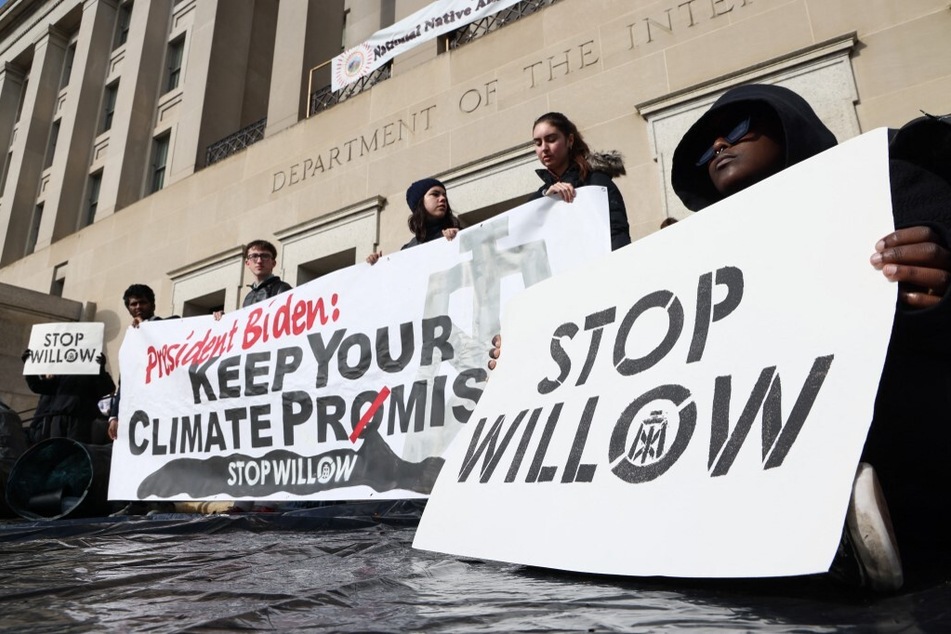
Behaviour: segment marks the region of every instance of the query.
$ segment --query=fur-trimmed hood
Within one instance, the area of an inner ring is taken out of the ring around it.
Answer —
[[[592,153],[587,157],[591,170],[583,180],[581,176],[581,170],[577,163],[572,162],[566,171],[558,177],[546,169],[537,169],[536,173],[544,183],[535,194],[536,199],[544,196],[546,190],[557,182],[569,183],[575,188],[590,186],[604,187],[607,191],[607,198],[611,231],[611,246],[613,251],[631,243],[630,229],[623,197],[613,179],[626,173],[622,155],[616,151]]]
[[[591,168],[591,173],[600,172],[613,179],[626,174],[623,156],[620,152],[612,150],[603,152],[592,152],[588,157],[588,162]],[[577,187],[588,183],[582,183],[579,176],[580,170],[576,164],[571,164],[566,172],[562,175],[561,180],[571,183]],[[550,186],[559,180],[548,169],[536,169],[536,173],[546,186]]]
[[[589,163],[593,171],[600,171],[614,178],[625,175],[626,171],[622,154],[615,150],[603,152],[594,152],[588,158]]]

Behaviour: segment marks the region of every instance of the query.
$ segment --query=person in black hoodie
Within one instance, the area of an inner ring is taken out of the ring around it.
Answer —
[[[98,407],[99,400],[104,396],[112,394],[116,387],[112,377],[105,368],[106,358],[101,352],[96,359],[100,368],[99,373],[94,375],[26,375],[25,379],[30,390],[39,395],[47,396],[44,424],[35,442],[54,437],[64,437],[83,443],[91,443],[93,421],[102,415]],[[28,348],[21,357],[25,363],[32,353]]]
[[[927,116],[892,133],[889,164],[895,231],[876,243],[870,264],[899,285],[898,304],[871,425],[847,516],[851,533],[864,518],[881,512],[886,528],[889,509],[905,571],[922,581],[947,572],[951,561],[951,504],[946,493],[951,482],[951,362],[951,253],[951,123]],[[697,211],[835,145],[837,140],[802,97],[785,88],[767,85],[748,85],[728,90],[686,133],[674,153],[671,178],[674,190],[689,209]],[[902,585],[902,563],[899,559],[897,574],[874,570],[877,544],[872,543],[871,563],[861,543],[854,544],[863,580],[874,589],[894,590]],[[877,488],[869,463],[878,474],[881,490]],[[880,490],[889,504],[884,508]]]
[[[408,221],[408,226],[414,238],[402,246],[401,250],[414,247],[440,237],[452,241],[463,226],[460,220],[453,212],[450,206],[445,185],[435,178],[425,178],[411,184],[406,193],[406,200],[411,212]],[[382,250],[370,254],[365,260],[372,265],[376,263],[382,255]]]
[[[533,125],[533,139],[536,155],[544,167],[535,171],[544,183],[534,197],[557,196],[570,204],[575,198],[575,188],[591,185],[607,187],[612,251],[631,243],[628,220],[624,200],[612,178],[626,174],[621,156],[616,152],[592,153],[575,124],[560,112],[549,112],[536,119]]]

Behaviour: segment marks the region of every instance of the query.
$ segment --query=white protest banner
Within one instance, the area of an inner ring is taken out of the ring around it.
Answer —
[[[449,449],[416,535],[414,547],[459,555],[594,573],[691,577],[779,576],[826,572],[838,545],[855,470],[869,425],[894,313],[897,289],[868,263],[876,242],[892,230],[885,130],[876,130],[802,163],[584,268],[528,289],[507,307],[501,358],[472,417]]]
[[[99,322],[68,322],[66,323],[54,323],[36,324],[32,327],[29,345],[31,355],[24,365],[23,375],[40,375],[44,374],[67,375],[99,375],[100,367],[96,359],[103,349],[104,324]]]
[[[483,389],[491,337],[500,331],[500,308],[521,289],[610,252],[606,189],[586,188],[572,204],[542,198],[459,233],[453,241],[441,239],[381,259],[375,266],[360,263],[214,321],[210,316],[147,323],[127,332],[120,353],[122,393],[109,494],[111,499],[365,499],[385,497],[419,497],[428,494],[442,463],[441,453],[468,418]]]
[[[448,32],[455,30],[516,4],[520,0],[438,0],[394,24],[373,34],[368,40],[340,54],[332,60],[332,89],[336,91],[369,74],[397,55]]]

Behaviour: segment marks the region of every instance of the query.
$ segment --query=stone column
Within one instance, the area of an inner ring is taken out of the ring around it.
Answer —
[[[22,69],[10,63],[6,63],[0,69],[0,149],[4,151],[0,165],[4,162],[13,138],[13,127],[16,122],[17,112],[24,81],[24,73]]]
[[[203,0],[198,3],[192,29],[192,46],[189,53],[182,106],[171,161],[169,180],[174,182],[187,176],[204,165],[207,146],[266,116],[273,51],[279,11],[287,4],[296,6],[297,2],[277,4],[260,0]]]
[[[152,144],[156,106],[161,88],[159,79],[163,76],[169,26],[173,4],[171,0],[135,0],[131,17],[129,33],[123,58],[107,156],[104,165],[97,216],[102,217],[110,214],[141,199],[147,191],[146,187],[148,167],[152,157]]]
[[[271,79],[266,135],[271,135],[295,124],[307,116],[309,70],[331,59],[340,53],[344,15],[344,0],[308,0],[304,2],[284,2],[279,5],[276,41]],[[311,89],[316,90],[330,81],[329,65],[314,74],[321,78]]]
[[[204,162],[204,155],[207,145],[236,130],[241,114],[241,101],[233,96],[242,94],[247,68],[248,37],[253,17],[253,2],[246,0],[223,2],[219,0],[207,0],[198,3],[193,25],[193,42],[189,57],[181,115],[171,163],[170,180],[174,182],[191,174]],[[230,62],[227,73],[221,73],[222,55],[228,55]],[[218,104],[219,108],[211,108],[212,104]]]
[[[7,175],[5,180],[4,191],[0,193],[0,236],[7,236],[11,234],[11,211],[12,198],[2,197],[7,190],[12,191],[16,188],[17,179],[15,175],[11,178],[11,172],[14,168],[12,154],[8,160],[8,155],[14,136],[14,126],[16,122],[17,111],[24,85],[25,76],[22,69],[6,62],[0,70],[0,147],[4,153],[0,157],[0,163],[6,171]],[[3,240],[0,240],[0,247],[4,247]]]
[[[64,237],[84,226],[87,204],[86,193],[92,149],[102,116],[101,106],[105,77],[109,64],[116,14],[116,4],[111,0],[87,0],[84,6],[71,75],[66,90],[66,98],[61,114],[58,147],[53,161],[50,181],[46,193],[44,220],[49,219],[49,224],[42,228],[39,243],[47,243]]]
[[[7,176],[7,182],[0,206],[3,211],[0,228],[5,230],[0,265],[8,264],[24,256],[26,243],[29,233],[36,203],[59,86],[67,39],[54,27],[50,27],[48,31],[33,43],[33,58],[15,139],[12,145],[12,155]]]

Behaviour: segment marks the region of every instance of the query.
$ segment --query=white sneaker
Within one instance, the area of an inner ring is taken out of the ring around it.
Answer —
[[[894,592],[901,588],[903,581],[902,565],[887,505],[874,470],[868,463],[860,463],[857,469],[846,519],[847,533],[861,570],[864,585],[877,592]]]

